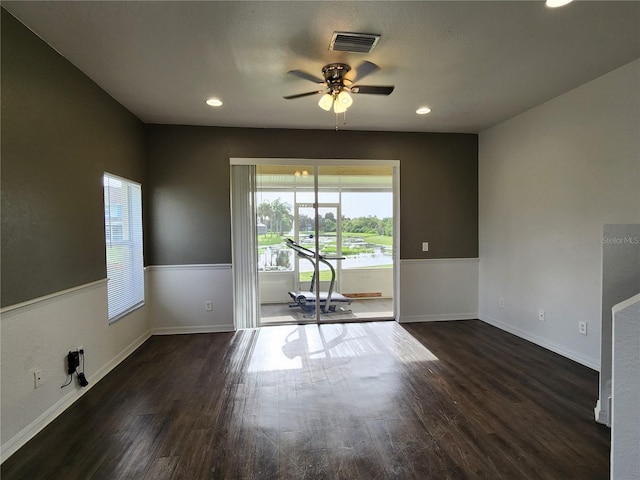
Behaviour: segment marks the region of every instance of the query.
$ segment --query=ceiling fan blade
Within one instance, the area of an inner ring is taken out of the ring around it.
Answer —
[[[358,85],[350,88],[351,93],[358,94],[390,95],[394,90],[394,86],[372,86]]]
[[[318,91],[308,92],[300,94],[292,95],[282,97],[285,99],[293,99],[314,95],[324,93],[324,90],[320,90]]]
[[[363,61],[356,69],[356,74],[352,81],[354,82],[361,79],[370,74],[376,72],[380,70],[379,66],[371,62]]]
[[[301,70],[290,70],[292,71],[288,71],[288,73],[296,76],[303,79],[311,81],[315,83],[321,84],[325,83],[324,79],[322,79],[309,73],[305,72]]]

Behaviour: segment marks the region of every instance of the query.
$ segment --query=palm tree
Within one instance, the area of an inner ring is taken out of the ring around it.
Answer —
[[[274,200],[271,204],[272,218],[274,222],[275,231],[280,235],[284,234],[283,230],[284,222],[290,225],[292,217],[291,212],[291,206],[287,203],[282,202],[279,198]],[[288,223],[284,221],[288,219]]]
[[[271,205],[268,201],[264,201],[258,205],[257,212],[258,218],[260,223],[266,224],[268,230],[266,231],[270,231],[268,223],[271,218],[273,218],[273,210]]]

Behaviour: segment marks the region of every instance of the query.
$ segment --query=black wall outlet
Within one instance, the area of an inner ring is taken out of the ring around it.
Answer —
[[[73,374],[79,366],[79,352],[75,351],[76,352],[70,351],[68,354],[67,358],[68,370],[68,374]]]

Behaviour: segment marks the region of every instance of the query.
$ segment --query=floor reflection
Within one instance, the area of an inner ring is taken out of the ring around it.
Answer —
[[[396,322],[283,326],[259,328],[255,334],[255,342],[251,350],[246,375],[234,401],[243,402],[251,401],[254,415],[237,417],[238,428],[253,428],[266,434],[270,430],[285,431],[309,431],[309,423],[316,423],[323,429],[322,436],[327,437],[324,429],[348,425],[353,426],[367,420],[388,420],[392,411],[397,411],[398,397],[407,395],[406,382],[413,364],[438,360],[435,356]]]

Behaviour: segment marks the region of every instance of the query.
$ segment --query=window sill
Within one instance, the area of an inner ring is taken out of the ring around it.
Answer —
[[[109,319],[109,325],[111,325],[133,312],[139,309],[145,305],[144,299],[143,301],[142,301],[126,310],[112,318]]]

